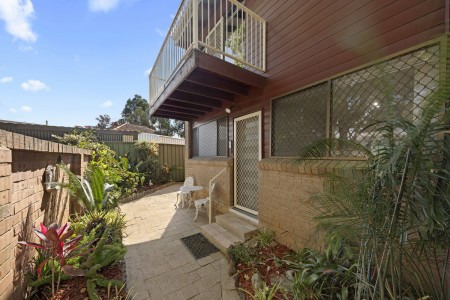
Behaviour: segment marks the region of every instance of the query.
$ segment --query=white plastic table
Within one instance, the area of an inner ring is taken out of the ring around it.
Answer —
[[[184,208],[185,198],[188,194],[189,196],[191,192],[193,192],[203,190],[203,186],[184,186],[180,187],[180,195],[182,204],[182,208]]]

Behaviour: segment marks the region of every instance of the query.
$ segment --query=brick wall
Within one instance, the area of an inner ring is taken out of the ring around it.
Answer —
[[[298,163],[296,159],[276,158],[268,158],[259,162],[259,226],[263,226],[276,232],[278,241],[294,249],[304,247],[320,248],[322,245],[322,240],[315,228],[316,224],[313,219],[315,214],[310,198],[314,194],[323,191],[322,185],[324,177],[326,173],[336,172],[340,173],[348,168],[356,168],[366,163],[355,161],[345,161],[319,160],[306,165]]]
[[[194,184],[205,187],[205,193],[209,186],[209,181],[225,168],[228,169],[216,179],[216,186],[213,200],[212,212],[213,216],[227,212],[232,204],[233,186],[232,182],[233,162],[232,158],[212,157],[196,157],[185,161],[185,177],[193,176],[194,180]]]
[[[54,165],[61,161],[67,164],[74,173],[81,175],[89,160],[90,155],[89,151],[70,146],[55,143],[0,130],[0,299],[23,299],[26,285],[25,273],[29,270],[31,257],[36,253],[34,249],[16,246],[19,240],[36,240],[32,231],[33,226],[37,227],[41,221],[47,225],[56,222],[60,224],[67,221],[71,205],[68,193],[64,190],[49,193],[45,191],[43,185],[45,169],[49,164]],[[65,176],[61,170],[55,173],[58,182],[66,181]]]

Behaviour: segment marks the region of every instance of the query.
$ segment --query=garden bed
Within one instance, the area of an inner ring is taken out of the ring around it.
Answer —
[[[74,277],[62,282],[59,290],[55,297],[51,298],[51,290],[49,290],[49,286],[41,287],[37,294],[38,295],[42,295],[41,299],[47,299],[46,293],[50,297],[49,300],[84,300],[89,299],[86,284],[86,279],[83,277]],[[109,279],[117,279],[126,282],[126,266],[124,261],[120,261],[118,264],[109,266],[102,269],[99,273]],[[127,294],[126,288],[118,289],[116,294],[116,288],[112,287],[110,289],[109,298],[108,296],[108,288],[97,288],[97,292],[101,299],[115,299],[116,296],[125,299]]]

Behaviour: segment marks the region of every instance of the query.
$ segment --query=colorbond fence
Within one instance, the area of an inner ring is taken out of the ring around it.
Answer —
[[[184,181],[184,145],[159,144],[159,162],[157,163],[161,166],[166,162],[170,169],[170,179],[176,181]],[[111,149],[115,151],[118,156],[127,156],[130,162],[134,164],[138,163],[137,158],[137,154],[133,146],[135,144],[132,142],[105,142]],[[157,175],[158,179],[161,175]]]

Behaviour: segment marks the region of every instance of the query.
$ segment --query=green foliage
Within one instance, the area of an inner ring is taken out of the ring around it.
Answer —
[[[109,115],[105,114],[104,115],[100,115],[95,119],[99,122],[98,123],[96,127],[99,129],[104,129],[108,128],[111,124],[111,117]]]
[[[290,269],[296,271],[292,284],[291,292],[294,298],[303,300],[310,299],[348,299],[349,292],[354,292],[355,283],[357,282],[355,272],[356,265],[352,262],[350,257],[340,256],[346,252],[338,250],[329,256],[325,254],[308,248],[304,248],[295,253],[291,258],[284,261]]]
[[[236,262],[242,262],[248,265],[250,265],[254,264],[257,256],[256,250],[250,247],[247,244],[243,243],[241,244],[235,244],[230,246],[227,251],[229,255],[233,257]]]
[[[246,293],[250,296],[255,300],[270,300],[275,299],[275,295],[276,293],[280,288],[281,287],[277,284],[273,285],[272,287],[268,287],[266,283],[264,281],[262,285],[262,286],[256,289],[255,290],[253,295],[252,295],[247,291],[244,290],[245,294]]]
[[[123,121],[132,124],[150,127],[149,114],[149,105],[147,100],[143,98],[139,95],[135,95],[133,99],[128,99],[124,108],[122,112],[122,117]]]
[[[108,243],[113,243],[120,242],[122,238],[122,232],[126,225],[126,223],[124,219],[126,215],[122,215],[118,210],[110,210],[106,211],[93,211],[93,212],[81,215],[77,215],[72,218],[72,227],[76,234],[80,234],[84,237],[99,238],[103,235],[107,227],[110,228],[108,239]]]
[[[107,288],[107,299],[110,300],[131,300],[135,298],[133,295],[131,290],[128,290],[125,295],[126,296],[121,296],[121,294],[124,290],[125,288],[125,284],[124,284],[119,288],[116,286],[114,286],[114,290],[111,291],[112,286],[110,283]]]
[[[260,247],[268,246],[275,238],[275,232],[263,227],[262,227],[260,228],[259,228],[256,234],[257,245]]]
[[[443,132],[449,130],[450,110],[442,111],[450,95],[449,83],[443,81],[438,91],[428,96],[424,102],[420,116],[413,122],[402,119],[400,115],[389,114],[388,120],[374,124],[373,131],[379,142],[376,149],[363,149],[368,159],[367,168],[358,172],[351,172],[329,175],[324,182],[324,192],[313,197],[312,202],[318,213],[317,219],[321,228],[330,233],[345,237],[358,255],[356,298],[377,299],[411,297],[430,297],[434,299],[447,299],[445,286],[450,286],[450,195],[449,191],[450,175],[449,166],[450,148],[446,143]],[[310,159],[334,150],[337,143],[346,143],[347,147],[361,152],[363,146],[345,141],[324,140],[306,148],[302,153],[302,160]],[[388,87],[385,97],[395,106],[395,95],[390,94]],[[397,132],[402,132],[402,137],[398,136]]]
[[[86,131],[79,133],[74,130],[71,134],[66,134],[62,137],[55,137],[58,141],[58,142],[75,146],[92,151],[92,158],[87,167],[87,172],[92,172],[96,168],[100,169],[107,183],[114,184],[114,190],[110,194],[110,199],[113,201],[117,201],[121,196],[133,193],[136,189],[139,179],[136,173],[129,171],[128,166],[128,161],[125,157],[119,160],[116,157],[116,153],[106,145],[99,142],[92,131]]]
[[[63,187],[68,189],[71,194],[76,197],[79,202],[85,207],[88,212],[99,211],[110,208],[113,208],[117,206],[117,202],[108,197],[109,191],[115,186],[105,183],[105,177],[99,167],[95,166],[92,166],[90,172],[87,172],[85,178],[82,178],[74,175],[66,165],[60,163],[59,167],[66,172],[69,178],[69,184],[62,184]]]
[[[108,244],[111,228],[107,226],[101,238],[98,242],[94,251],[87,257],[86,261],[82,263],[80,267],[84,270],[87,281],[87,288],[90,299],[101,299],[96,291],[96,286],[109,287],[107,286],[122,287],[124,282],[117,280],[110,280],[97,272],[102,268],[114,264],[123,259],[126,252],[125,246],[120,242]]]

